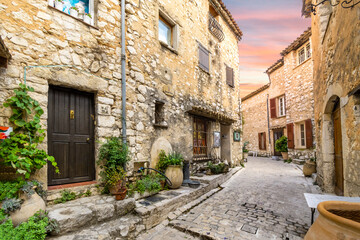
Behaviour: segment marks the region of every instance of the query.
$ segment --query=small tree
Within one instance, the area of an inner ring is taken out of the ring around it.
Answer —
[[[278,152],[288,152],[288,146],[287,148],[288,138],[286,136],[282,136],[281,138],[276,141],[275,146],[275,150]]]

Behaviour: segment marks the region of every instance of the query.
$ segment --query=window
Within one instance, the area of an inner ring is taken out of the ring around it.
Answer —
[[[156,125],[160,125],[164,124],[164,103],[162,102],[158,102],[158,100],[155,104],[155,123]]]
[[[278,110],[279,114],[279,117],[284,116],[285,116],[285,100],[284,96],[280,97],[278,99],[279,107],[278,105],[279,112]]]
[[[305,45],[306,46],[301,47],[298,51],[298,64],[300,64],[304,62],[311,57],[311,47],[310,42]]]
[[[289,148],[306,149],[312,148],[313,144],[312,127],[312,123],[311,119],[309,119],[304,121],[298,122],[294,124],[294,129],[292,129],[292,127],[287,126],[288,130],[288,142],[290,139],[290,141],[295,143],[293,147],[292,143],[291,146],[289,144]],[[293,138],[295,138],[295,141],[293,141]]]
[[[275,118],[282,117],[286,115],[286,106],[285,95],[283,95],[278,97],[270,99],[270,110],[271,118]]]
[[[204,71],[209,72],[209,51],[200,44],[199,45],[199,63],[200,69],[201,67]]]
[[[266,134],[267,133],[263,132],[258,134],[259,144],[259,150],[266,150]]]
[[[226,66],[226,82],[229,86],[234,87],[234,73],[233,68]]]
[[[159,23],[158,28],[159,26],[158,33],[158,38],[161,44],[166,47],[173,51],[175,50],[176,51],[178,47],[178,26],[175,21],[170,18],[167,14],[162,11],[160,11],[159,16]]]
[[[159,19],[159,40],[165,43],[170,46],[172,46],[172,26],[169,24],[160,16]]]
[[[194,117],[193,132],[193,142],[194,140],[193,149],[193,153],[195,157],[206,157],[207,155],[207,122],[205,119]]]
[[[76,10],[75,15],[71,15],[77,18],[81,21],[83,21],[89,24],[94,25],[95,9],[94,11],[95,6],[94,1],[96,0],[64,0],[61,2],[57,1],[56,0],[54,5],[50,5],[48,6],[54,7],[59,10],[65,13],[70,14],[71,14],[70,9],[76,6]]]

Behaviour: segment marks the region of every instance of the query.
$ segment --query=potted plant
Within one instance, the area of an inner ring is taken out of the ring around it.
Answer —
[[[159,155],[159,161],[156,167],[158,169],[163,172],[165,171],[165,176],[170,180],[172,184],[169,188],[174,189],[176,189],[180,187],[183,181],[183,173],[182,169],[183,163],[183,157],[180,153],[174,152],[171,153],[167,155],[163,150],[162,150]]]
[[[78,8],[74,6],[70,8],[70,15],[76,18],[78,18]]]
[[[106,170],[106,184],[111,194],[115,195],[117,201],[118,200],[123,200],[126,196],[127,191],[126,184],[126,173],[124,169],[122,167],[118,166],[117,168],[110,168]]]
[[[247,159],[248,158],[248,154],[249,150],[245,147],[250,143],[247,141],[245,142],[244,142],[242,150],[243,154],[243,159]]]
[[[61,0],[55,0],[55,8],[61,11],[63,11],[63,1]]]
[[[315,174],[316,170],[316,159],[314,158],[310,158],[310,160],[306,160],[305,164],[303,166],[303,173],[305,177],[311,177],[314,172]]]
[[[92,15],[89,13],[87,13],[84,17],[84,22],[88,24],[91,24],[92,19]]]
[[[282,136],[281,138],[276,141],[275,145],[275,149],[277,152],[281,152],[282,156],[284,160],[288,160],[288,149],[287,144],[288,140],[286,136]]]
[[[48,4],[49,6],[54,7],[55,2],[53,1],[55,0],[48,0]]]
[[[126,164],[130,159],[129,152],[126,144],[122,143],[121,139],[116,137],[108,138],[106,142],[101,145],[99,152],[99,158],[97,162],[100,166],[101,170],[100,174],[102,182],[105,184],[105,192],[108,190],[116,195],[125,194],[126,196],[126,174],[125,170]],[[117,196],[117,199],[121,198]]]

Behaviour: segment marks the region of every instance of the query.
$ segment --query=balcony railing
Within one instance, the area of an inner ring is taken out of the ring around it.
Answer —
[[[209,29],[210,31],[220,42],[224,40],[225,38],[225,36],[222,28],[219,22],[210,14],[209,15]]]

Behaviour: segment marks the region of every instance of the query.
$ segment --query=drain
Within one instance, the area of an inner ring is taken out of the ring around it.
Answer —
[[[163,200],[167,198],[160,196],[152,196],[147,198],[146,197],[146,201],[151,201],[149,202],[155,203]]]
[[[141,205],[148,206],[152,204],[146,201],[140,201],[142,202],[139,202]]]

